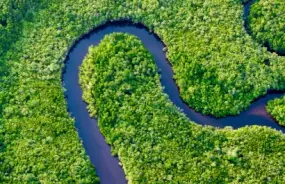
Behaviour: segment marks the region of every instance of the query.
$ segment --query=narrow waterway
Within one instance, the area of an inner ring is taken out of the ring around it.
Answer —
[[[66,90],[65,93],[68,105],[68,110],[75,119],[78,132],[86,151],[90,158],[92,163],[96,168],[96,170],[102,184],[120,184],[127,183],[124,173],[119,164],[119,160],[111,155],[110,146],[106,143],[104,138],[100,132],[98,127],[96,118],[90,118],[89,114],[86,108],[87,106],[82,99],[82,91],[79,82],[79,68],[91,45],[98,45],[105,35],[116,32],[121,32],[131,34],[138,37],[153,56],[161,75],[161,83],[164,88],[164,92],[169,95],[170,100],[186,114],[190,120],[202,125],[209,125],[221,128],[228,126],[235,128],[243,127],[249,125],[256,125],[267,126],[285,132],[285,128],[278,125],[271,116],[266,113],[265,107],[268,101],[283,95],[281,92],[270,92],[265,96],[254,101],[248,109],[237,116],[231,116],[219,119],[209,116],[205,116],[193,110],[186,105],[180,97],[178,88],[173,78],[173,70],[167,59],[163,49],[165,46],[158,37],[151,33],[143,25],[135,25],[127,21],[119,21],[110,23],[99,27],[78,41],[71,50],[67,57],[65,71],[63,75],[63,84]],[[245,18],[247,17],[250,5],[245,5]]]
[[[219,119],[209,116],[205,116],[193,110],[180,99],[178,87],[173,79],[173,73],[171,65],[169,64],[163,51],[164,45],[154,34],[150,34],[147,29],[146,29],[140,25],[135,25],[125,21],[123,22],[116,22],[107,24],[98,28],[77,42],[69,54],[66,63],[66,68],[63,77],[63,82],[67,92],[65,93],[68,104],[68,110],[75,119],[79,135],[83,142],[84,147],[92,162],[96,167],[97,174],[98,174],[102,183],[112,184],[119,183],[126,183],[125,176],[119,164],[119,160],[111,155],[110,148],[106,143],[104,138],[101,134],[97,125],[97,119],[91,118],[82,99],[82,91],[79,84],[79,68],[91,45],[97,45],[104,36],[116,32],[128,33],[137,36],[143,43],[146,48],[151,52],[160,71],[161,77],[161,84],[165,87],[164,92],[168,94],[172,102],[183,111],[191,120],[203,125],[210,125],[218,127],[232,126],[234,129],[248,125],[259,125],[271,127],[285,132],[285,128],[280,126],[266,113],[265,108],[266,103],[273,98],[279,97],[283,94],[277,93],[269,94],[253,102],[249,109],[248,109],[237,116],[231,116]]]

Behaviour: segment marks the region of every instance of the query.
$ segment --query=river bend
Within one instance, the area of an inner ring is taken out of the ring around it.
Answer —
[[[118,184],[127,183],[123,170],[119,164],[119,160],[111,155],[110,146],[106,143],[104,138],[100,132],[98,127],[96,118],[90,118],[86,104],[82,99],[82,91],[79,82],[79,68],[88,52],[88,48],[92,45],[98,45],[104,36],[115,32],[119,32],[131,34],[137,36],[148,50],[153,56],[156,64],[160,72],[161,78],[161,83],[164,88],[164,92],[169,95],[170,100],[186,114],[190,120],[202,125],[209,125],[221,128],[228,126],[235,128],[243,127],[249,125],[256,125],[267,126],[285,132],[285,128],[277,124],[271,116],[266,113],[265,107],[268,101],[275,98],[280,97],[283,93],[279,92],[269,93],[265,96],[254,101],[248,109],[237,116],[231,116],[217,119],[211,116],[205,116],[191,109],[188,105],[184,103],[179,94],[179,90],[173,78],[173,70],[167,59],[163,49],[165,46],[157,36],[149,32],[143,25],[136,25],[126,21],[117,21],[100,26],[77,42],[70,51],[66,60],[65,71],[63,74],[63,85],[66,90],[65,94],[68,106],[68,110],[75,119],[75,124],[85,149],[91,160],[92,164],[96,167],[96,171],[102,184]]]

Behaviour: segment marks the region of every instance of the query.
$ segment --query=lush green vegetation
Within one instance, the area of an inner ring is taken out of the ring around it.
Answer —
[[[96,115],[99,119],[99,125],[108,142],[112,145],[114,155],[118,154],[128,179],[130,183],[264,183],[284,183],[285,136],[269,128],[255,126],[242,128],[238,130],[225,129],[221,130],[208,127],[203,127],[190,121],[181,113],[175,107],[163,93],[156,67],[150,53],[143,47],[141,42],[136,37],[120,33],[115,33],[104,38],[99,46],[89,48],[89,53],[85,59],[80,71],[80,80],[84,93],[83,97],[89,104],[89,109],[92,115]]]
[[[285,126],[285,97],[281,97],[283,98],[273,100],[268,102],[266,109],[278,122],[281,125]]]
[[[257,0],[251,7],[250,12],[249,19],[248,17],[250,31],[254,39],[258,40],[262,44],[269,47],[270,49],[282,54],[285,54],[285,12],[284,14],[285,6],[285,1],[281,0],[276,0],[272,1],[268,0]],[[274,100],[269,102],[267,106],[267,110],[280,124],[285,126],[285,96],[284,98]]]
[[[51,34],[52,30],[46,29],[42,22],[48,21],[48,10],[42,10],[47,6],[44,1],[24,0],[5,0],[0,2],[0,80],[1,78],[0,90],[0,183],[98,183],[99,179],[95,174],[95,170],[87,157],[74,127],[74,122],[66,111],[66,103],[64,100],[63,90],[61,86],[60,71],[62,61],[58,61],[58,55],[62,57],[62,53],[58,53],[54,50],[57,46],[49,42],[55,34]],[[41,18],[36,19],[34,16],[37,12],[44,14]],[[56,43],[66,47],[63,40]],[[38,31],[40,34],[34,34]]]
[[[246,34],[243,25],[243,7],[240,0],[203,1],[199,0],[186,1],[182,0],[161,1],[155,0],[133,1],[119,0],[115,1],[105,0],[1,0],[0,5],[0,163],[0,181],[4,183],[31,182],[54,183],[63,182],[70,183],[74,182],[91,183],[97,181],[94,170],[84,152],[74,128],[74,122],[68,114],[61,84],[61,70],[64,65],[64,59],[73,42],[89,30],[109,20],[127,18],[144,24],[159,35],[168,47],[167,55],[173,65],[176,80],[181,90],[181,95],[191,106],[200,111],[218,116],[223,116],[229,114],[236,114],[248,106],[252,100],[264,93],[269,89],[285,89],[285,60],[268,52]],[[162,126],[179,127],[172,136],[181,134],[177,139],[184,136],[187,154],[182,151],[177,155],[172,154],[171,147],[163,147],[164,151],[172,161],[185,159],[185,163],[178,163],[176,168],[193,168],[197,174],[193,180],[205,180],[207,173],[199,175],[207,162],[196,156],[197,152],[191,155],[193,147],[188,143],[194,141],[194,148],[200,151],[198,155],[211,154],[207,150],[224,138],[222,135],[228,134],[225,139],[232,141],[220,143],[230,149],[236,145],[244,149],[253,149],[251,153],[258,153],[244,158],[250,157],[254,166],[259,164],[260,173],[270,173],[263,170],[277,169],[268,176],[274,179],[279,170],[282,159],[271,161],[269,157],[275,158],[277,150],[283,155],[284,151],[280,147],[284,141],[279,134],[271,130],[260,128],[254,130],[247,128],[234,132],[220,130],[221,134],[215,133],[207,127],[200,133],[200,126],[195,126],[184,119],[178,122],[175,108],[171,106],[169,110],[157,110],[156,113],[169,113],[176,116],[157,120],[157,127]],[[224,172],[237,175],[238,170],[236,166],[231,170],[217,169],[217,173]],[[257,169],[253,169],[252,173],[244,178],[255,177]],[[141,162],[142,167],[157,167]],[[178,174],[172,177],[178,178],[183,175],[176,170]],[[251,135],[252,143],[246,139],[247,135]],[[271,168],[264,165],[265,162],[273,164]],[[144,126],[142,132],[147,129],[147,133],[153,132]],[[157,160],[149,152],[149,159]],[[157,177],[166,170],[157,171]],[[208,145],[204,144],[207,139],[211,139]],[[219,161],[224,162],[222,158],[217,160],[217,166]],[[174,118],[171,125],[167,123]],[[260,136],[267,137],[261,141]],[[161,97],[164,102],[167,97]],[[173,144],[179,144],[173,139]],[[136,149],[134,144],[130,149]],[[257,164],[259,158],[263,161]],[[147,113],[150,118],[154,115]],[[271,64],[266,66],[267,60]],[[250,151],[243,151],[250,155]],[[194,175],[191,170],[189,176]],[[271,141],[275,136],[277,140]],[[150,148],[148,144],[144,148]],[[192,166],[186,163],[196,164]],[[242,140],[248,141],[243,144]],[[163,163],[158,159],[158,163]],[[144,121],[149,123],[148,119]]]
[[[4,52],[9,49],[11,44],[19,37],[22,31],[23,27],[23,20],[31,20],[33,16],[34,13],[47,6],[46,1],[46,0],[12,0],[1,0],[0,5],[0,43],[4,43],[6,44],[1,44],[0,51],[0,56]]]
[[[252,34],[254,38],[264,45],[268,45],[270,49],[277,51],[279,53],[285,54],[285,12],[284,14],[285,6],[285,0],[257,0],[257,2],[252,5],[249,18],[250,28]]]

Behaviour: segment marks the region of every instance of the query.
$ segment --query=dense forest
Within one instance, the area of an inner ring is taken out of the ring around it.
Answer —
[[[98,183],[99,179],[95,174],[95,170],[87,157],[74,127],[74,120],[72,120],[67,112],[60,77],[60,69],[62,65],[57,62],[51,62],[51,55],[63,55],[55,52],[53,46],[49,42],[47,29],[43,29],[39,26],[46,20],[47,14],[35,21],[36,13],[49,12],[43,9],[48,7],[45,1],[24,0],[5,0],[0,2],[0,75],[1,79],[0,90],[0,183]],[[40,29],[46,33],[35,34]],[[43,73],[41,77],[35,75],[36,72]],[[39,21],[37,26],[35,22]],[[48,50],[50,54],[46,53]]]
[[[0,181],[4,183],[30,182],[55,183],[95,183],[99,181],[85,152],[74,127],[74,122],[67,110],[62,87],[61,76],[66,55],[75,41],[90,30],[108,20],[128,19],[143,23],[163,40],[167,47],[167,55],[174,69],[176,81],[181,91],[181,96],[190,106],[203,113],[218,116],[237,114],[249,106],[251,101],[271,89],[285,89],[285,59],[269,52],[245,32],[244,26],[242,1],[238,0],[203,1],[199,0],[186,1],[182,0],[145,0],[141,1],[109,0],[1,0],[0,5],[0,168]],[[224,171],[226,176],[241,175],[241,180],[250,178],[254,181],[257,174],[261,179],[264,173],[271,173],[263,180],[284,181],[281,168],[284,152],[284,137],[275,131],[264,128],[245,128],[237,131],[219,130],[218,133],[210,128],[205,129],[188,122],[168,101],[166,97],[160,93],[155,94],[169,110],[160,109],[155,112],[162,115],[166,118],[160,118],[157,127],[166,125],[173,129],[177,128],[173,134],[164,133],[164,136],[184,135],[184,143],[172,141],[169,145],[175,144],[188,147],[189,154],[181,151],[178,155],[172,154],[171,146],[160,148],[156,147],[160,152],[164,149],[165,157],[171,160],[170,168],[176,166],[184,171],[192,167],[196,174],[194,180],[210,179],[205,169],[209,160],[203,161],[200,156],[216,152],[211,148],[220,142],[226,149],[216,151],[222,155],[233,147],[239,147],[243,154],[249,153],[242,159],[243,166],[252,168],[244,177],[241,166],[232,166],[231,170],[218,169],[213,179],[220,180]],[[156,177],[160,181],[159,174],[170,170],[161,169],[156,173],[150,171],[152,166],[138,161],[142,168],[148,167],[149,178]],[[154,159],[160,166],[161,161],[148,152],[146,159]],[[217,160],[216,165],[225,160],[218,155],[208,159]],[[128,156],[121,154],[126,170],[129,171],[127,163]],[[127,173],[131,177],[146,178],[138,173]],[[152,116],[151,111],[146,114],[150,117],[142,122],[149,123]],[[159,91],[158,77],[155,73],[157,86],[152,86]],[[196,146],[201,152],[190,154]],[[173,162],[185,158],[185,164]],[[273,167],[263,167],[265,163],[270,163]],[[147,140],[145,149],[152,147]],[[176,181],[184,173],[174,176]],[[243,162],[249,158],[254,163]],[[258,158],[265,162],[257,163]],[[137,149],[134,144],[130,149]],[[144,136],[145,140],[153,138]],[[192,166],[186,163],[197,163]],[[193,147],[188,144],[193,141]],[[155,130],[148,129],[147,133]],[[170,120],[176,124],[169,124]],[[114,150],[119,149],[115,145]],[[123,145],[120,149],[125,150]]]
[[[118,154],[128,179],[130,183],[260,183],[264,182],[281,183],[285,182],[284,167],[285,136],[269,128],[255,126],[242,128],[238,130],[225,129],[221,130],[208,127],[203,127],[190,121],[174,106],[163,92],[156,66],[151,55],[136,37],[120,33],[116,33],[107,36],[102,40],[99,46],[91,47],[80,70],[80,80],[84,93],[83,97],[89,104],[89,109],[92,115],[98,116],[100,129],[113,149],[113,154]]]
[[[269,102],[268,103],[266,107],[266,110],[276,119],[279,124],[285,126],[285,97],[281,97],[283,98],[273,100]]]
[[[23,29],[23,23],[22,25],[23,19],[27,21],[31,19],[35,13],[39,11],[41,9],[47,7],[46,0],[13,0],[15,1],[9,0],[1,0],[0,5],[0,41],[1,45],[0,50],[0,55],[4,53],[5,51],[9,49],[10,45],[19,37]]]
[[[257,0],[251,7],[249,19],[249,26],[251,33],[256,40],[263,44],[267,46],[272,50],[285,55],[285,12],[284,14],[285,6],[285,0]]]
[[[272,1],[268,0],[257,0],[251,7],[250,15],[248,20],[249,22],[249,26],[250,32],[254,38],[262,44],[268,47],[269,50],[274,51],[280,54],[285,55],[285,12],[284,14],[285,6],[285,1],[281,0],[276,0]],[[268,103],[267,110],[281,125],[285,126],[285,97],[274,100]]]

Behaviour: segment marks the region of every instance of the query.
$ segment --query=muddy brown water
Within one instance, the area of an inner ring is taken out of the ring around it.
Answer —
[[[118,21],[114,22],[109,22],[97,28],[78,41],[73,47],[67,56],[65,68],[63,75],[63,85],[66,90],[65,94],[68,106],[68,110],[76,122],[75,124],[84,147],[94,166],[102,184],[118,184],[127,183],[124,172],[119,164],[118,158],[112,156],[110,150],[110,146],[107,144],[98,127],[96,118],[91,118],[87,110],[87,105],[82,99],[82,91],[79,82],[79,68],[91,45],[98,45],[104,36],[115,32],[119,32],[131,34],[137,36],[148,50],[153,56],[156,64],[160,72],[161,78],[161,83],[164,87],[164,91],[169,97],[173,104],[180,108],[188,116],[190,120],[202,125],[209,125],[221,128],[231,125],[234,129],[246,126],[253,125],[267,126],[285,132],[285,128],[278,125],[271,116],[266,113],[265,106],[269,100],[282,96],[284,92],[270,92],[266,95],[254,101],[248,109],[237,116],[231,116],[217,119],[211,116],[206,116],[191,109],[188,105],[184,103],[179,94],[179,90],[173,78],[173,70],[167,59],[163,49],[165,46],[159,38],[148,30],[141,24],[134,24],[128,21]]]

